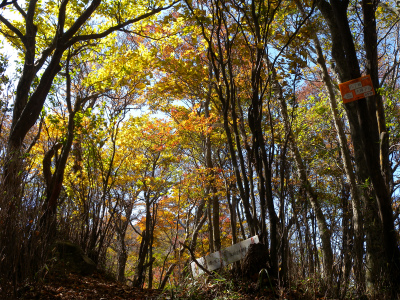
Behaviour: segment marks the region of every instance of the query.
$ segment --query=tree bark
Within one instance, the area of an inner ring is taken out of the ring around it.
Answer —
[[[125,270],[127,259],[128,257],[125,242],[126,227],[124,232],[123,228],[122,227],[120,230],[117,230],[117,241],[118,245],[117,252],[117,280],[120,282],[125,283],[126,279],[125,278]]]
[[[219,200],[217,194],[217,190],[215,186],[215,180],[214,178],[216,174],[214,168],[211,152],[212,152],[210,135],[211,134],[207,133],[205,139],[205,147],[206,145],[205,154],[206,165],[210,178],[211,178],[208,182],[208,186],[207,190],[210,201],[209,203],[212,210],[212,235],[213,251],[219,251],[221,248],[220,227],[219,220]],[[210,101],[212,88],[210,83],[209,88],[209,94],[204,104],[205,119],[207,119],[210,117],[209,112],[209,103]],[[210,74],[212,74],[211,66],[210,68]]]
[[[390,182],[392,182],[391,173],[388,166],[387,134],[384,119],[382,102],[379,95],[376,95],[345,104],[345,107],[349,121],[352,139],[355,151],[356,172],[361,183],[364,183],[366,188],[370,185],[372,189],[364,192],[370,195],[374,195],[373,200],[366,199],[365,207],[370,207],[366,213],[367,222],[371,222],[375,219],[373,209],[376,204],[367,202],[375,201],[378,209],[378,223],[371,224],[366,228],[367,240],[367,250],[371,256],[378,255],[380,251],[373,251],[371,243],[378,238],[375,242],[379,243],[379,234],[375,234],[381,232],[382,239],[381,246],[386,258],[379,257],[381,272],[388,273],[384,269],[389,268],[388,274],[385,275],[390,286],[392,292],[398,290],[400,279],[400,253],[394,227],[393,211],[391,205],[391,197]],[[348,1],[331,0],[329,4],[326,0],[319,0],[317,5],[328,24],[332,37],[332,55],[335,60],[341,83],[361,76],[360,68],[347,15]],[[378,69],[375,13],[377,2],[362,1],[364,21],[364,45],[367,57],[367,69],[376,88],[380,85],[377,74]],[[371,282],[370,291],[374,292],[380,288],[376,285],[379,278],[371,278],[367,277],[367,281]],[[375,272],[375,276],[381,276],[379,272]],[[371,263],[376,262],[373,258]]]

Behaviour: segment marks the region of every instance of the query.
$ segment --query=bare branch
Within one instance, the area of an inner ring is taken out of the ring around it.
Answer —
[[[199,268],[204,272],[209,275],[213,275],[212,272],[209,271],[200,264],[195,257],[195,256],[191,248],[185,244],[181,242],[180,243],[184,248],[188,250],[190,254],[192,259]]]
[[[67,48],[72,45],[80,41],[84,41],[93,39],[97,39],[105,37],[110,34],[116,31],[120,30],[129,25],[132,24],[136,23],[153,15],[170,8],[180,1],[176,1],[171,4],[165,7],[161,7],[154,9],[153,10],[138,17],[127,21],[117,25],[111,27],[103,32],[95,34],[84,35],[72,37],[64,46]],[[65,34],[68,39],[69,32],[70,30],[69,29]]]
[[[14,1],[13,4],[14,6],[17,10],[24,18],[26,21],[27,15],[23,9],[22,11],[22,9],[17,2],[18,1]]]
[[[24,43],[25,42],[25,38],[23,34],[15,27],[5,18],[1,15],[0,16],[0,21],[8,28],[18,36],[20,40]]]
[[[0,4],[0,9],[5,7],[6,6],[10,4],[16,3],[16,0],[6,1],[8,0],[3,0]]]

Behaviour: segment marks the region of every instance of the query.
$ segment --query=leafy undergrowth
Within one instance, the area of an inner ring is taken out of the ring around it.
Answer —
[[[244,300],[261,300],[278,299],[274,292],[270,290],[266,289],[261,291],[257,289],[257,285],[252,283],[248,284],[241,284],[235,285],[230,282],[223,280],[214,280],[208,283],[200,284],[198,281],[196,284],[190,285],[175,292],[175,294],[171,293],[173,297],[173,295],[178,299],[203,300],[243,299]]]
[[[255,300],[307,300],[311,299],[318,300],[325,300],[324,296],[317,292],[312,295],[301,289],[292,289],[288,290],[265,285],[261,287],[256,283],[237,279],[224,273],[224,277],[209,279],[211,278],[203,278],[195,281],[180,285],[178,288],[172,289],[168,292],[164,291],[160,296],[164,299],[178,299],[201,300],[225,300],[232,299]]]
[[[254,300],[274,300],[283,299],[287,300],[318,299],[326,299],[319,295],[307,296],[295,290],[292,290],[288,292],[270,287],[258,288],[256,283],[244,282],[240,280],[214,279],[199,280],[193,283],[184,284],[177,288],[164,291],[134,288],[114,281],[101,273],[95,273],[90,276],[84,276],[71,273],[47,276],[45,281],[40,284],[28,284],[18,289],[18,299],[56,299],[65,300],[74,299],[119,300],[126,299],[149,300],[178,299],[201,300],[226,300],[231,299]]]

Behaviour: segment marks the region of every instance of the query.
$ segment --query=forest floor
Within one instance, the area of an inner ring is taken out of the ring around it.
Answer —
[[[40,284],[27,284],[17,290],[18,299],[52,299],[67,300],[71,299],[104,300],[112,300],[133,299],[137,300],[188,299],[198,300],[219,299],[267,300],[278,299],[292,300],[299,299],[326,299],[315,295],[311,298],[307,297],[303,294],[293,290],[288,293],[281,292],[266,288],[262,290],[258,289],[256,283],[244,283],[239,281],[235,282],[221,279],[216,279],[209,281],[197,282],[178,289],[162,291],[154,289],[140,289],[131,287],[117,282],[100,273],[97,272],[89,276],[84,276],[71,273],[48,276],[45,281]]]
[[[115,281],[100,273],[96,272],[92,275],[86,276],[71,273],[69,274],[55,275],[47,277],[45,281],[40,284],[28,284],[18,290],[19,299],[39,299],[48,300],[52,299],[67,300],[73,299],[80,300],[109,300],[113,299],[117,300],[134,299],[144,299],[148,300],[153,299],[158,299],[158,297],[162,292],[158,290],[141,289],[133,288]]]

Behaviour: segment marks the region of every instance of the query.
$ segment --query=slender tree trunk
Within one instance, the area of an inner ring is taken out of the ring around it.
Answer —
[[[338,296],[345,297],[347,291],[350,273],[352,265],[351,258],[352,247],[353,241],[353,236],[351,231],[351,227],[352,227],[350,223],[352,216],[348,201],[349,196],[347,190],[346,184],[342,180],[342,193],[341,197],[342,207],[342,242],[340,258],[338,274],[337,291]],[[354,265],[354,274],[356,271]]]
[[[126,279],[125,278],[125,270],[127,259],[128,258],[126,249],[125,240],[125,231],[123,232],[118,232],[117,230],[117,240],[118,244],[117,253],[117,280],[120,282],[124,283]]]
[[[239,220],[240,230],[242,235],[242,239],[245,240],[246,240],[248,236],[247,236],[243,225],[243,221],[241,216],[243,215],[243,211],[244,210],[240,211],[241,204],[240,206],[240,201],[237,202],[237,208],[236,206],[238,219]]]
[[[234,120],[238,120],[239,126],[233,125],[235,133],[236,141],[237,142],[243,141],[242,142],[246,151],[247,159],[247,164],[248,166],[247,171],[248,175],[243,171],[242,172],[242,176],[245,177],[246,175],[246,180],[244,182],[246,187],[249,186],[249,191],[248,191],[251,202],[252,211],[251,212],[254,218],[255,232],[260,232],[260,225],[257,219],[257,209],[255,191],[255,185],[253,177],[254,173],[253,169],[255,164],[254,153],[248,142],[248,136],[245,129],[245,125],[244,121],[246,118],[243,112],[242,106],[240,102],[239,98],[237,98],[236,104],[239,114],[239,120],[235,112],[231,114]],[[246,170],[243,163],[241,165],[242,170],[243,170]],[[240,134],[241,139],[238,138]]]
[[[208,212],[207,214],[208,211],[204,209],[205,204],[205,200],[202,199],[199,204],[196,211],[195,218],[195,227],[192,234],[191,241],[189,244],[191,249],[194,251],[195,247],[196,247],[198,234],[200,230],[206,221],[207,220]]]
[[[302,216],[304,227],[304,236],[305,250],[304,248],[306,259],[305,257],[305,261],[307,266],[307,271],[306,273],[308,277],[312,277],[316,272],[316,266],[317,264],[318,256],[315,256],[315,253],[312,241],[313,234],[311,233],[309,223],[309,219],[311,219],[312,227],[311,225],[311,229],[314,233],[314,222],[313,217],[309,218],[308,215],[308,206],[306,201],[304,205]],[[304,192],[301,191],[301,197],[303,197],[305,202],[306,200],[306,195],[303,196]]]
[[[150,207],[151,205],[149,197],[148,192],[146,192],[144,197],[146,202],[146,218],[145,225],[146,223],[145,229],[142,234],[142,239],[139,251],[138,261],[136,271],[135,278],[132,286],[138,287],[142,287],[144,283],[145,277],[145,271],[147,266],[145,266],[146,257],[148,256],[149,247],[151,239],[151,219],[152,221]],[[149,261],[152,259],[150,256]]]
[[[288,135],[290,148],[293,154],[297,169],[299,179],[308,196],[316,217],[322,245],[323,260],[324,268],[324,274],[325,282],[330,292],[332,292],[333,274],[333,253],[330,239],[331,237],[331,232],[329,229],[318,198],[308,179],[306,172],[306,168],[304,165],[301,155],[294,137],[291,131],[287,109],[285,101],[283,97],[281,88],[278,82],[274,80],[275,87],[278,92],[278,99],[285,128]]]
[[[229,127],[229,119],[227,113],[224,112],[224,128],[227,135],[228,144],[235,173],[237,184],[243,204],[244,209],[247,222],[248,222],[250,233],[252,236],[255,235],[255,216],[252,216],[251,212],[249,199],[248,186],[243,184],[242,178],[239,169],[237,162],[236,152],[231,135],[231,131]],[[241,153],[240,145],[236,145],[238,148],[238,153]],[[245,190],[244,186],[247,186]]]
[[[307,264],[307,258],[305,257],[307,254],[307,235],[306,237],[307,231],[304,235],[304,240],[300,221],[300,216],[299,212],[298,205],[296,205],[294,193],[293,188],[291,183],[289,191],[290,199],[290,201],[293,208],[293,216],[295,223],[296,228],[298,237],[299,252],[299,256],[301,268],[300,272],[295,272],[290,275],[295,276],[299,276],[300,274],[302,278],[307,278],[305,277],[310,275],[306,271],[306,266],[310,267],[310,264]]]
[[[228,186],[226,190],[227,196],[227,202],[229,207],[230,215],[230,223],[232,235],[232,245],[236,244],[237,242],[237,230],[236,226],[237,226],[236,207],[236,201],[237,201],[235,196],[231,197],[231,194],[229,189]]]
[[[153,255],[153,234],[151,234],[151,239],[150,241],[148,255],[149,260],[148,264],[149,262],[148,283],[148,289],[152,289],[153,285],[153,260],[154,262]]]
[[[313,215],[310,217],[312,226],[311,227],[312,233],[310,230],[308,212],[308,206],[306,202],[306,207],[304,209],[303,217],[305,232],[305,240],[307,256],[308,268],[308,276],[310,277],[312,276],[316,273],[318,261],[318,257],[316,245],[316,239],[314,240],[313,237],[315,237],[314,230],[315,226],[313,225],[315,224]],[[306,195],[304,195],[304,200],[306,201]]]
[[[212,209],[212,240],[211,238],[213,245],[213,251],[218,251],[221,247],[220,229],[219,218],[219,200],[217,194],[217,190],[215,187],[215,172],[213,164],[211,152],[212,152],[210,135],[211,134],[207,133],[205,142],[206,142],[205,156],[206,160],[206,166],[208,170],[209,174],[211,178],[208,182],[208,186],[207,190],[209,195],[210,201],[210,209]],[[204,105],[205,113],[205,118],[210,118],[209,111],[209,105],[210,97],[208,97]],[[211,94],[211,86],[209,86],[209,90]]]
[[[163,279],[160,284],[159,288],[157,289],[162,290],[165,288],[165,284],[166,285],[169,278],[173,271],[176,266],[176,263],[174,263],[170,265]]]
[[[215,252],[214,245],[214,235],[213,224],[212,205],[212,200],[210,197],[208,200],[207,212],[208,218],[208,223],[209,245],[209,250],[211,253]]]

